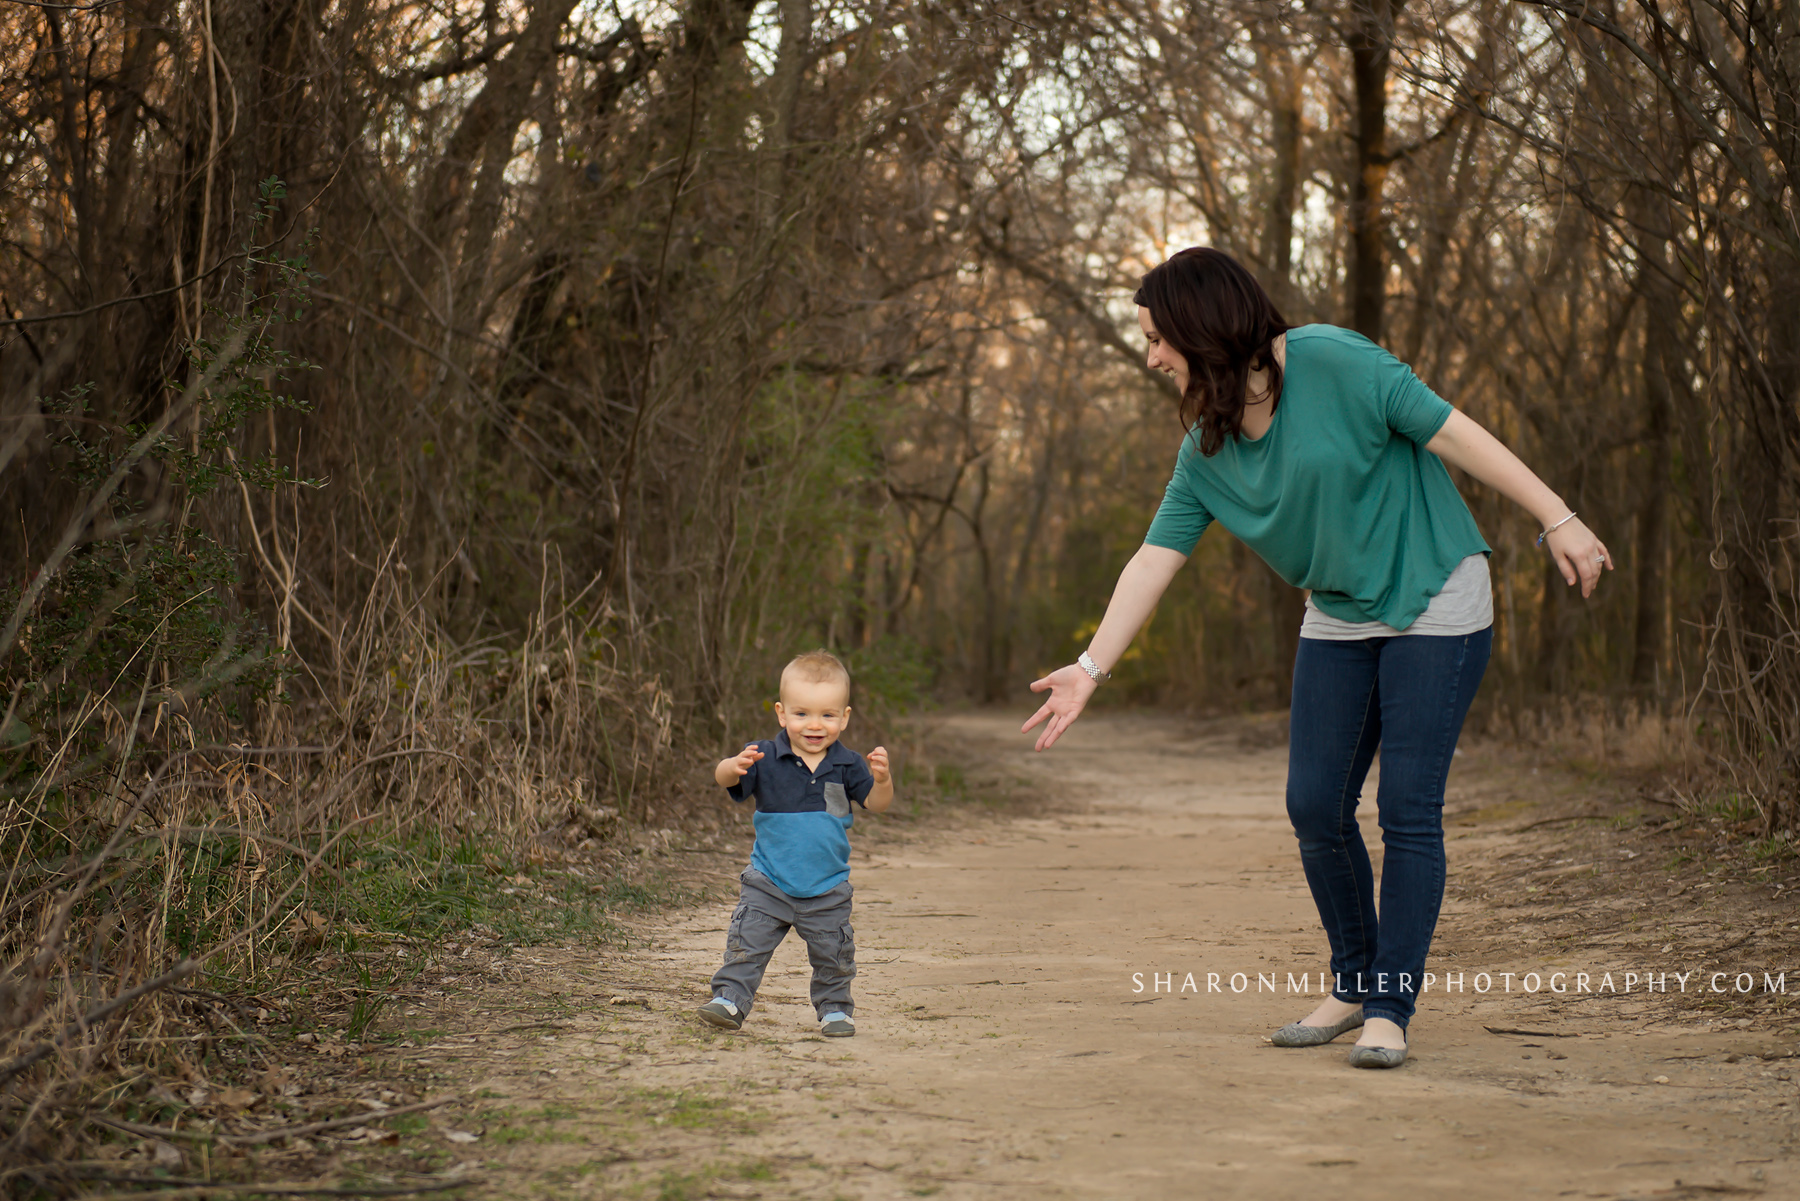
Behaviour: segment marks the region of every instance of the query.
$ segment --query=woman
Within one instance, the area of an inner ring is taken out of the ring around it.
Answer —
[[[1146,274],[1135,298],[1151,365],[1175,378],[1185,437],[1172,478],[1143,545],[1122,573],[1103,620],[1081,660],[1031,684],[1051,695],[1023,729],[1045,723],[1036,748],[1053,746],[1121,657],[1207,526],[1216,518],[1293,585],[1310,590],[1294,671],[1287,801],[1306,876],[1329,942],[1336,988],[1312,1013],[1275,1033],[1277,1046],[1315,1046],[1362,1026],[1349,1060],[1356,1067],[1396,1067],[1406,1059],[1406,1031],[1441,904],[1446,870],[1441,815],[1448,765],[1490,653],[1492,612],[1486,545],[1444,464],[1463,470],[1533,512],[1565,581],[1588,597],[1611,557],[1597,538],[1543,482],[1488,432],[1427,389],[1405,365],[1361,335],[1328,326],[1289,327],[1254,278],[1228,254],[1203,248],[1184,250]],[[1385,850],[1379,902],[1354,809],[1377,747],[1383,754],[1377,800]]]

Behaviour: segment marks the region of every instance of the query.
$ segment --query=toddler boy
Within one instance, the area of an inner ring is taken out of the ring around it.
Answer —
[[[775,714],[782,728],[774,739],[756,742],[716,765],[715,778],[736,802],[755,797],[755,842],[750,864],[742,874],[740,900],[730,923],[723,965],[711,980],[713,999],[697,1011],[711,1025],[736,1030],[747,1016],[770,957],[791,927],[806,941],[813,972],[811,998],[826,1037],[855,1035],[850,984],[855,975],[847,831],[852,823],[851,802],[871,812],[884,812],[894,799],[887,752],[878,746],[865,758],[838,743],[849,719],[849,672],[836,657],[822,650],[799,655],[783,669]]]

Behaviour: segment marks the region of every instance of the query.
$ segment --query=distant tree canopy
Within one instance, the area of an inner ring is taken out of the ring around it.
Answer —
[[[1128,298],[1138,273],[1182,244],[1213,243],[1246,260],[1294,321],[1334,321],[1380,340],[1519,450],[1617,551],[1621,568],[1583,605],[1535,549],[1532,518],[1474,487],[1469,496],[1496,554],[1495,699],[1519,708],[1573,689],[1668,708],[1705,698],[1773,822],[1792,823],[1800,712],[1794,549],[1800,386],[1800,4],[1447,0],[886,4],[735,0],[640,4],[123,0],[105,5],[5,7],[0,142],[0,549],[16,597],[0,677],[23,688],[27,609],[61,597],[60,572],[170,529],[195,529],[237,564],[216,576],[219,629],[264,630],[292,706],[332,706],[381,639],[346,647],[377,577],[403,570],[407,601],[459,646],[503,645],[542,624],[549,580],[566,581],[598,656],[669,698],[678,727],[711,736],[749,721],[777,663],[802,644],[843,648],[871,685],[1003,700],[1080,648],[1155,506],[1179,437],[1165,383],[1144,371]],[[1121,674],[1135,697],[1217,707],[1282,701],[1301,598],[1222,532],[1208,536]],[[163,420],[171,446],[200,446],[207,347],[250,329],[230,353],[271,400],[236,413],[220,455],[320,485],[282,488],[233,468],[204,490],[154,456],[131,460],[100,512],[69,437],[130,441]],[[280,321],[249,320],[271,296],[290,306]]]

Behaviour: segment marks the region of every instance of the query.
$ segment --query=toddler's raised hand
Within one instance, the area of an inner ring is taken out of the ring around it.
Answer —
[[[889,754],[884,747],[879,746],[868,752],[867,761],[874,782],[878,784],[886,784],[891,780]]]
[[[722,760],[716,768],[715,777],[720,783],[728,786],[740,780],[758,762],[765,756],[753,742],[747,745],[738,755]]]

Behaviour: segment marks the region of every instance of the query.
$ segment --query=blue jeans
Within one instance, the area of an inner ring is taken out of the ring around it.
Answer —
[[[1408,1025],[1442,902],[1446,864],[1442,820],[1445,784],[1458,736],[1489,659],[1492,627],[1467,636],[1403,636],[1344,641],[1301,638],[1294,672],[1287,807],[1298,839],[1304,871],[1328,938],[1337,999],[1363,1005],[1364,1015]],[[1384,854],[1378,911],[1371,863],[1354,814],[1376,749],[1382,753],[1377,802]]]

